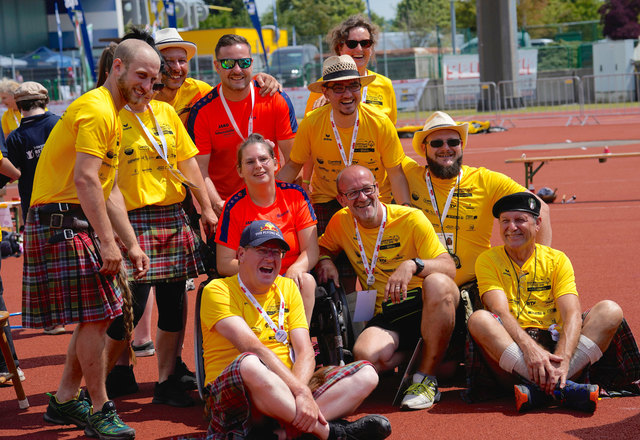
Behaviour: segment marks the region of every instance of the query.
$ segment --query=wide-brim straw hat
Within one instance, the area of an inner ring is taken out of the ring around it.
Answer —
[[[196,54],[196,45],[195,43],[183,40],[176,28],[167,28],[156,31],[155,36],[155,44],[157,49],[161,51],[165,49],[175,47],[185,49],[187,56],[187,60],[189,60]]]
[[[350,55],[341,55],[339,56],[329,56],[324,62],[322,71],[323,75],[322,79],[308,85],[308,89],[313,92],[322,93],[322,86],[326,83],[333,81],[344,81],[354,79],[360,79],[362,87],[366,86],[375,80],[375,74],[370,74],[361,76],[358,71],[356,63]]]
[[[414,134],[412,145],[417,154],[421,157],[425,157],[425,151],[426,147],[423,143],[424,139],[430,134],[436,131],[446,129],[457,131],[460,136],[463,150],[466,145],[469,123],[457,124],[452,117],[446,113],[440,111],[436,111],[428,118],[422,130],[415,133]]]

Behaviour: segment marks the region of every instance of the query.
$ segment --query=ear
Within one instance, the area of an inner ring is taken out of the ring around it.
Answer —
[[[246,251],[246,249],[242,247],[239,247],[236,252],[236,257],[239,263],[240,262],[241,262],[243,258]]]
[[[542,221],[542,219],[539,215],[536,219],[536,232],[540,232],[539,231],[541,227]]]
[[[342,193],[338,193],[336,197],[337,201],[339,202],[342,207],[344,207],[348,206],[348,199]]]
[[[214,67],[217,73],[220,74],[221,69],[220,64],[218,60],[214,60]]]

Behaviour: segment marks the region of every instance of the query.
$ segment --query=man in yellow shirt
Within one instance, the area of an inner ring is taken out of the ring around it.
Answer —
[[[275,430],[286,430],[287,438],[296,438],[305,432],[322,439],[344,438],[370,440],[386,438],[392,432],[389,422],[384,416],[370,415],[353,422],[331,422],[353,413],[378,383],[378,376],[370,363],[363,361],[343,366],[324,367],[314,373],[315,361],[300,293],[295,283],[290,279],[278,275],[283,256],[289,248],[280,230],[272,222],[261,220],[250,223],[242,232],[237,253],[239,270],[237,275],[212,281],[204,288],[200,311],[201,315],[206,382],[210,390],[209,407],[211,418],[207,439],[244,438],[270,438]]]
[[[517,409],[523,411],[543,406],[553,400],[561,402],[564,406],[589,412],[595,411],[599,393],[599,386],[572,382],[582,370],[598,361],[609,346],[615,333],[623,319],[622,309],[613,301],[603,300],[593,306],[583,321],[571,262],[563,252],[535,242],[542,223],[539,199],[528,191],[502,197],[493,207],[493,216],[498,218],[503,245],[483,252],[477,259],[475,266],[481,298],[487,310],[475,311],[468,320],[468,330],[503,384],[514,386]]]
[[[423,213],[414,208],[382,203],[379,199],[378,185],[369,169],[359,165],[353,165],[344,169],[337,177],[338,201],[346,207],[334,215],[319,240],[320,260],[316,267],[321,284],[330,279],[339,285],[337,269],[331,258],[343,250],[357,274],[362,286],[376,294],[375,316],[367,323],[367,327],[356,340],[354,351],[355,358],[370,360],[379,371],[392,370],[403,360],[402,351],[413,348],[421,335],[425,343],[425,348],[412,384],[406,391],[402,404],[403,409],[427,409],[439,400],[436,375],[447,348],[455,323],[455,310],[459,302],[459,294],[454,282],[455,266]],[[421,287],[423,292],[412,295],[412,303],[407,302],[407,291]],[[409,309],[404,312],[395,312],[399,309]]]
[[[159,77],[160,59],[156,51],[142,40],[127,40],[117,47],[110,73],[104,85],[83,95],[71,104],[54,128],[43,148],[35,174],[32,198],[25,229],[25,264],[23,278],[23,326],[30,328],[78,323],[71,340],[60,384],[55,395],[51,395],[45,417],[46,421],[57,424],[74,424],[85,429],[86,434],[103,439],[120,438],[134,438],[136,432],[119,419],[112,401],[108,400],[105,388],[105,366],[104,362],[105,332],[111,321],[124,312],[130,312],[126,283],[118,282],[115,275],[122,273],[122,254],[115,238],[115,232],[126,247],[134,269],[134,278],[145,276],[150,260],[141,250],[127,216],[123,199],[115,181],[122,128],[118,114],[125,104],[138,102],[148,93]],[[83,398],[79,388],[84,377],[95,409]]]

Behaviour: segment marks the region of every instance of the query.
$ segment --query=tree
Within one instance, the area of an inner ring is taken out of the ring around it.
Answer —
[[[413,46],[418,46],[427,35],[429,33],[436,30],[437,25],[443,30],[450,29],[450,4],[449,0],[401,0],[397,6],[397,14],[395,24],[398,29],[408,32]]]
[[[640,25],[638,22],[638,17],[640,13],[640,0],[606,0],[599,10],[604,24],[603,34],[608,37],[614,40],[623,39],[637,39],[640,34]]]
[[[213,29],[239,27],[252,27],[251,22],[247,11],[242,0],[205,0],[205,3],[213,5],[229,7],[233,9],[233,11],[222,11],[210,10],[210,14],[205,20],[200,23],[200,29]]]

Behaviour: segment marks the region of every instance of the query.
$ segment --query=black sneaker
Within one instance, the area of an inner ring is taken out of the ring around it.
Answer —
[[[91,405],[84,399],[84,395],[80,390],[75,399],[72,399],[66,402],[60,403],[54,395],[46,393],[50,398],[48,406],[44,416],[44,420],[52,424],[65,425],[75,425],[81,428],[85,427],[89,413],[90,415]]]
[[[341,420],[329,422],[330,430],[336,439],[347,440],[381,440],[387,438],[391,433],[391,425],[389,421],[386,417],[379,415],[367,415],[353,422],[349,422]]]
[[[87,423],[85,427],[85,435],[103,440],[129,440],[135,438],[135,430],[122,422],[117,413],[113,401],[107,401],[103,406],[102,410],[88,415],[87,419]]]
[[[196,403],[185,391],[183,386],[175,375],[171,375],[167,380],[161,383],[156,383],[154,390],[154,395],[152,403],[157,404],[163,404],[176,407],[187,407],[192,406]]]
[[[176,363],[175,368],[173,373],[176,377],[182,384],[184,390],[188,391],[197,389],[197,385],[196,376],[194,372],[190,371],[184,362],[183,362],[181,357],[176,357]]]
[[[108,398],[113,399],[122,396],[132,394],[138,392],[139,388],[138,384],[137,384],[133,370],[133,366],[116,365],[107,376],[106,381],[106,387]]]

